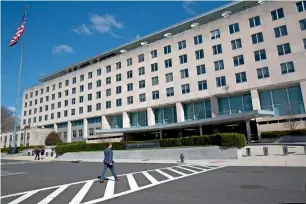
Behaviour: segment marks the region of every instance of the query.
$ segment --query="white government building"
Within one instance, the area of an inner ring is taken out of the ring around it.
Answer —
[[[29,125],[30,129],[43,129],[56,130],[65,141],[71,142],[85,139],[89,142],[98,142],[102,140],[120,141],[124,138],[128,140],[141,140],[184,136],[217,132],[244,132],[250,140],[260,136],[260,132],[267,131],[288,129],[289,119],[297,121],[297,128],[305,128],[306,74],[306,1],[272,1],[237,1],[226,5],[119,47],[100,55],[68,67],[39,79],[40,83],[25,90],[23,95],[21,128]],[[2,136],[2,144],[9,145],[9,140],[5,143]]]

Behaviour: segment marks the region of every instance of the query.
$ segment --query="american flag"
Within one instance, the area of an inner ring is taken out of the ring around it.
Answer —
[[[26,15],[24,14],[21,21],[16,33],[13,37],[9,44],[10,47],[16,44],[19,40],[21,36],[24,32],[25,26],[25,21],[26,23],[25,19]]]

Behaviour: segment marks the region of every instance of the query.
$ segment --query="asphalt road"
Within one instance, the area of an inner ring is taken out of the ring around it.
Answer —
[[[175,165],[167,164],[116,164],[116,171],[121,177],[121,181],[117,182],[110,180],[102,184],[98,183],[95,179],[100,173],[101,167],[101,163],[84,163],[58,162],[36,163],[22,163],[22,161],[6,161],[1,164],[2,171],[7,173],[1,173],[1,203],[9,203],[14,200],[19,199],[24,203],[33,204],[41,202],[58,204],[77,203],[92,204],[90,203],[123,204],[129,203],[140,204],[149,204],[153,203],[172,204],[198,203],[255,204],[299,204],[306,203],[306,168],[284,167],[224,167],[220,168],[216,166],[185,166],[182,168]],[[9,175],[9,173],[17,173],[20,172],[24,174]],[[22,194],[17,193],[27,192]]]

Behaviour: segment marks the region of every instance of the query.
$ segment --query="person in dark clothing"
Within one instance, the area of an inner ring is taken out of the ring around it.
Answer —
[[[41,159],[43,160],[44,159],[44,155],[45,151],[44,148],[42,148],[40,149],[41,155]]]
[[[39,161],[40,160],[40,156],[39,153],[40,155],[40,150],[38,148],[34,148],[36,149],[34,150],[35,152],[35,156],[36,154],[35,159],[36,161],[37,157]]]
[[[113,153],[111,149],[113,144],[109,143],[107,148],[104,151],[104,162],[103,160],[104,166],[101,175],[100,179],[100,183],[104,183],[105,178],[105,174],[108,168],[109,168],[116,181],[119,181],[120,179],[116,174],[114,168]]]

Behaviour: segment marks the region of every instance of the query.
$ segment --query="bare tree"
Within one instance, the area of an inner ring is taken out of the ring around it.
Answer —
[[[14,126],[14,112],[6,107],[5,106],[1,106],[1,132],[8,132],[13,130]]]
[[[285,110],[287,116],[286,119],[288,119],[288,122],[284,123],[285,128],[289,129],[290,130],[295,130],[298,125],[300,122],[300,120],[297,120],[296,116],[292,111],[291,107],[288,105],[290,104],[288,104]]]

